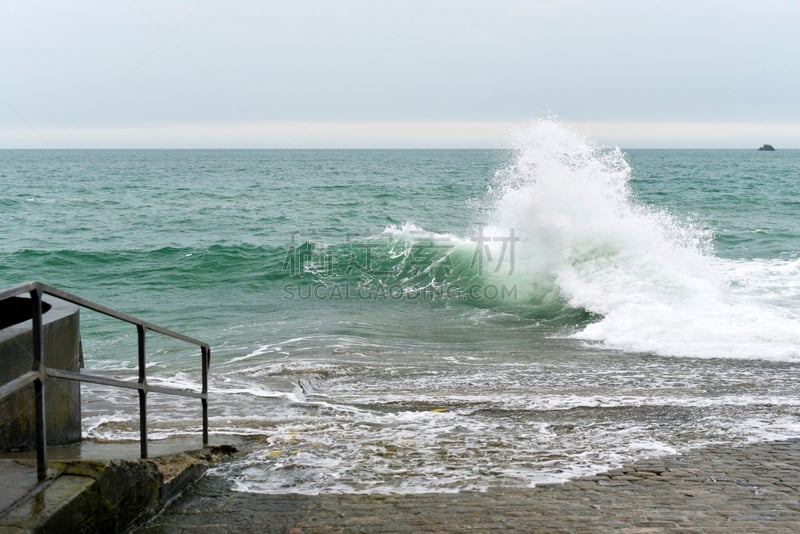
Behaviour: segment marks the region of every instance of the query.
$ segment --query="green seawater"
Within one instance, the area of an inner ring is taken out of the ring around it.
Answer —
[[[0,286],[36,279],[212,344],[212,433],[258,435],[264,444],[247,461],[217,472],[242,491],[451,491],[561,480],[635,459],[717,442],[739,442],[797,435],[800,379],[800,150],[617,150],[597,147],[557,125],[535,126],[525,142],[507,150],[63,150],[0,151]],[[81,317],[87,367],[115,376],[131,376],[136,363],[135,330],[85,311]],[[84,385],[84,429],[88,438],[124,439],[136,436],[135,398]],[[153,382],[196,383],[199,356],[179,343],[153,338],[148,357]],[[155,396],[151,433],[155,439],[197,431],[197,406]]]
[[[796,258],[800,249],[800,187],[800,150],[783,150],[767,155],[762,152],[746,150],[631,150],[626,152],[634,171],[631,185],[640,199],[647,204],[662,207],[680,216],[692,218],[714,233],[715,255],[725,258],[749,260],[753,259]]]

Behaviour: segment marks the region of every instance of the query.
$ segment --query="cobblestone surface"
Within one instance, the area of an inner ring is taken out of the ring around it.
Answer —
[[[642,461],[620,469],[562,484],[523,489],[494,490],[483,493],[396,495],[262,495],[231,492],[225,481],[215,477],[204,477],[158,519],[139,530],[146,533],[185,532],[273,532],[300,534],[340,532],[355,533],[456,532],[700,532],[704,533],[759,532],[800,532],[800,439],[736,447],[719,447],[697,450],[681,456]]]

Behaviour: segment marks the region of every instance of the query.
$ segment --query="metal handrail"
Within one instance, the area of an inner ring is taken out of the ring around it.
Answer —
[[[147,393],[151,392],[199,398],[202,404],[203,446],[208,445],[208,373],[210,365],[210,346],[206,343],[101,305],[40,282],[29,282],[0,290],[0,301],[26,293],[30,294],[32,306],[33,364],[30,371],[0,386],[0,400],[34,384],[36,423],[37,476],[40,481],[47,479],[45,403],[44,381],[47,376],[62,379],[72,380],[137,390],[139,397],[140,456],[147,459]],[[44,293],[131,324],[136,325],[138,342],[138,381],[131,382],[78,372],[59,369],[50,369],[44,366],[43,359],[44,340],[42,322],[42,298]],[[200,347],[202,363],[202,392],[181,390],[162,386],[152,386],[147,383],[146,368],[145,335],[148,330],[162,334]]]

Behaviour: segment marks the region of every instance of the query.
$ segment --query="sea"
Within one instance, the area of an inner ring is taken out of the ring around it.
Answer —
[[[212,440],[242,439],[251,444],[244,455],[209,472],[239,491],[263,493],[404,493],[477,491],[560,482],[639,460],[720,444],[742,444],[800,436],[800,150],[633,150],[601,145],[555,120],[539,120],[511,135],[507,149],[475,150],[0,150],[0,287],[38,280],[211,344],[210,425]],[[86,371],[131,380],[136,378],[136,328],[84,309],[80,317]],[[138,399],[126,390],[83,384],[83,437],[100,441],[135,440],[138,435]],[[197,390],[201,354],[192,346],[149,332],[147,368],[149,382]],[[151,393],[148,431],[153,441],[199,435],[201,411],[198,400]]]

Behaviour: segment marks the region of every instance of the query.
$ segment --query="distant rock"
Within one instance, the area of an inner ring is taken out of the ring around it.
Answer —
[[[768,144],[765,144],[758,149],[760,151],[774,151],[775,149],[772,145]]]

